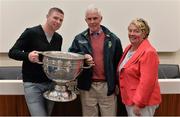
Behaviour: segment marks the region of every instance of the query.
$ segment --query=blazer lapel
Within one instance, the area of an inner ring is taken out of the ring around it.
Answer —
[[[127,62],[124,66],[123,68],[125,68],[129,66],[135,62],[142,56],[145,51],[146,48],[149,47],[149,42],[146,38],[140,45],[134,54],[129,60],[128,62],[127,60]],[[130,47],[126,50],[126,53],[125,56],[129,50],[131,46],[128,46]]]

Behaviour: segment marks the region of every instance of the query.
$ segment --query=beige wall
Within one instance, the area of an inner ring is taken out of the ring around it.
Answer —
[[[165,52],[173,52],[179,50],[180,40],[180,0],[53,0],[53,2],[50,0],[0,0],[0,52],[8,52],[9,48],[11,48],[17,39],[20,35],[27,27],[31,27],[39,24],[39,23],[43,24],[46,20],[45,17],[50,7],[58,7],[62,8],[65,14],[63,24],[61,28],[57,32],[61,34],[64,37],[62,50],[67,51],[71,43],[73,38],[88,27],[84,20],[84,14],[86,9],[90,4],[94,4],[102,10],[103,19],[101,23],[107,27],[120,38],[123,46],[126,47],[127,44],[129,44],[129,40],[127,34],[127,27],[132,19],[139,17],[141,17],[147,20],[150,26],[151,30],[149,37],[152,44],[158,51]],[[173,29],[173,31],[169,31],[168,29]],[[134,12],[128,12],[132,10]],[[119,12],[116,14],[117,10]]]
[[[160,63],[167,64],[179,64],[180,66],[180,50],[176,52],[165,52],[159,53],[160,61]],[[13,60],[9,58],[8,57],[7,53],[0,53],[0,66],[18,66],[16,65],[20,66],[21,64],[21,62],[19,61]]]

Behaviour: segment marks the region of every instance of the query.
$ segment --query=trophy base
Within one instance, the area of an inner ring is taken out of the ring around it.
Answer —
[[[71,91],[61,92],[54,90],[52,91],[47,91],[43,94],[46,99],[57,102],[69,102],[74,100],[78,97],[77,96],[74,92]]]

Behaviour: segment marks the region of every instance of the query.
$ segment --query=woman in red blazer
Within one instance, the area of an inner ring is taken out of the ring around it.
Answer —
[[[160,87],[159,88],[158,77],[158,71],[159,59],[156,51],[152,46],[148,40],[148,36],[150,31],[150,29],[146,21],[145,20],[140,18],[141,19],[136,19],[132,21],[128,27],[128,33],[129,39],[131,44],[126,47],[123,55],[119,63],[118,69],[117,69],[119,77],[120,92],[121,94],[122,100],[125,105],[129,116],[153,116],[155,112],[156,109],[161,102]]]

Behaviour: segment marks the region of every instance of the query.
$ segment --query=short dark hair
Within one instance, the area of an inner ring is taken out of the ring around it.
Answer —
[[[55,7],[53,7],[49,9],[48,14],[48,15],[52,13],[54,11],[58,12],[64,15],[64,13],[62,9]]]

